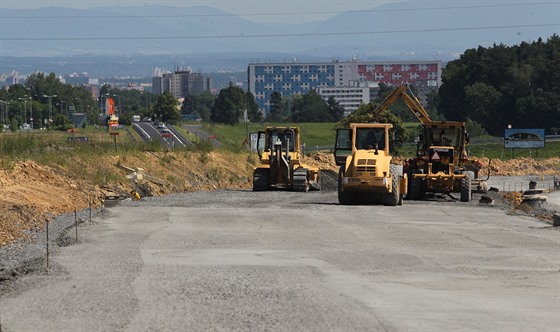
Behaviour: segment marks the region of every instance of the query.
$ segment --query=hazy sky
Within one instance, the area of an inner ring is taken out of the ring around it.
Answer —
[[[244,18],[257,22],[276,22],[299,23],[326,19],[344,11],[371,9],[388,2],[396,2],[400,0],[364,0],[360,1],[350,0],[240,0],[224,1],[204,0],[200,1],[182,0],[169,1],[165,0],[157,1],[115,0],[60,0],[56,1],[46,0],[0,0],[0,8],[23,9],[49,7],[88,8],[104,6],[126,6],[159,5],[180,6],[187,7],[203,5],[223,10],[236,15],[249,14],[291,13],[298,12],[304,14],[292,15],[265,15],[261,16],[255,15],[249,15]],[[291,21],[286,22],[287,18]]]

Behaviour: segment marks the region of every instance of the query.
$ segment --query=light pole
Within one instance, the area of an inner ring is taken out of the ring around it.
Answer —
[[[112,96],[118,98],[118,113],[121,113],[122,111],[121,107],[121,103],[120,96],[116,95],[114,95]]]
[[[18,98],[18,100],[20,100],[24,102],[24,110],[23,121],[23,125],[27,124],[27,121],[26,116],[27,118],[26,109],[26,104],[28,100],[28,98]],[[29,99],[31,99],[30,97]]]
[[[0,102],[3,106],[3,110],[1,114],[0,112],[1,116],[2,128],[0,128],[0,132],[4,130],[4,125],[8,124],[8,106],[10,103],[10,101],[8,101],[0,100]]]
[[[49,99],[49,121],[52,122],[52,99],[53,97],[57,97],[57,95],[44,95],[42,96]]]

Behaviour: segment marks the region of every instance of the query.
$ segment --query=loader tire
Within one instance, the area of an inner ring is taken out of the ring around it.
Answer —
[[[350,205],[357,204],[356,198],[354,194],[355,193],[350,193],[342,191],[342,181],[344,174],[343,167],[345,166],[341,166],[338,177],[338,196],[339,204],[344,205]]]
[[[423,180],[420,178],[414,178],[414,176],[411,180],[411,185],[409,189],[410,193],[410,199],[415,200],[420,200],[422,199],[424,195],[424,191]]]
[[[397,171],[396,166],[391,164],[390,167],[390,172],[392,179],[391,188],[392,186],[392,192],[384,195],[384,205],[392,206],[396,206],[399,202],[399,201],[403,202],[402,201],[399,189],[399,176]]]
[[[460,201],[463,202],[470,202],[471,198],[471,178],[467,176],[461,179],[461,184],[460,188],[461,190]]]
[[[253,191],[264,191],[268,190],[268,169],[262,168],[258,168],[254,170],[253,177]]]

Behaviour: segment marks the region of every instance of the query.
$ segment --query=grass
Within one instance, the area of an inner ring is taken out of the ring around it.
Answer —
[[[332,148],[335,140],[335,123],[300,123],[296,124],[290,123],[267,123],[266,126],[296,126],[300,128],[301,135],[300,140],[302,144],[305,143],[308,149],[317,147],[324,148]],[[248,123],[246,127],[245,123],[232,126],[228,125],[208,124],[204,124],[204,129],[210,133],[216,136],[219,141],[227,145],[236,145],[241,146],[247,135],[247,133],[256,132],[260,130],[264,130],[265,125],[253,123]]]
[[[9,132],[0,133],[0,168],[9,168],[16,160],[30,159],[46,165],[65,165],[75,156],[80,156],[87,160],[94,160],[97,155],[115,155],[114,137],[109,135],[104,127],[90,126],[73,133],[57,131]],[[504,149],[500,138],[489,138],[479,139],[473,138],[469,148],[469,155],[479,157],[487,157],[491,159],[509,159],[522,157],[545,158],[560,156],[560,142],[547,142],[544,149]],[[277,126],[299,126],[301,130],[301,143],[306,143],[306,151],[313,151],[317,146],[321,149],[333,149],[336,123],[312,123],[290,124],[271,123],[266,125]],[[249,123],[247,127],[243,124],[238,124],[234,126],[205,124],[204,129],[216,136],[230,151],[246,151],[241,147],[248,131],[250,133],[265,129],[262,124]],[[140,143],[138,136],[135,142],[130,134],[124,130],[120,130],[117,139],[117,154],[126,156],[126,154],[138,154],[148,151],[160,151],[164,149],[158,142]],[[208,141],[195,142],[196,144],[187,150],[204,152],[202,158],[214,149]],[[412,142],[403,147],[400,154],[407,158],[415,155],[415,146]],[[406,123],[405,126],[411,138],[415,136],[419,127],[418,123]],[[73,136],[83,136],[88,137],[88,142],[68,141]]]

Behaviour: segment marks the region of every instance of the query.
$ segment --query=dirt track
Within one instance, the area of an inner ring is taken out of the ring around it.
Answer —
[[[14,292],[2,299],[2,327],[9,331],[41,330],[46,331],[74,330],[123,331],[180,330],[361,331],[409,331],[419,329],[434,331],[464,330],[495,331],[552,331],[560,327],[558,300],[559,257],[553,249],[558,245],[558,229],[528,217],[510,215],[497,207],[479,207],[476,202],[407,202],[399,207],[338,205],[335,191],[301,193],[231,190],[189,193],[148,198],[139,202],[127,201],[95,219],[94,224],[80,228],[80,242],[61,249],[52,259],[52,269],[49,275],[32,273],[19,279]]]
[[[92,168],[108,179],[114,179],[102,186],[96,185],[83,176],[69,176],[76,173],[62,167],[50,167],[27,161],[16,163],[10,170],[0,170],[0,229],[0,247],[24,236],[26,231],[42,229],[47,219],[57,215],[87,208],[91,203],[94,208],[101,207],[106,194],[118,194],[127,195],[132,188],[132,183],[125,176],[131,174],[116,165],[120,164],[131,167],[140,167],[162,182],[148,182],[142,195],[156,196],[185,191],[250,188],[252,167],[247,156],[224,152],[215,151],[207,154],[197,153],[147,153],[137,156],[115,157],[96,159],[94,165],[83,160],[73,160],[69,164],[84,170]],[[523,158],[509,161],[492,161],[492,171],[494,175],[560,174],[560,158],[541,160]],[[323,185],[325,189],[337,189],[332,179],[338,171],[331,154],[323,154],[305,157],[305,163],[318,166],[329,173],[325,172]]]

